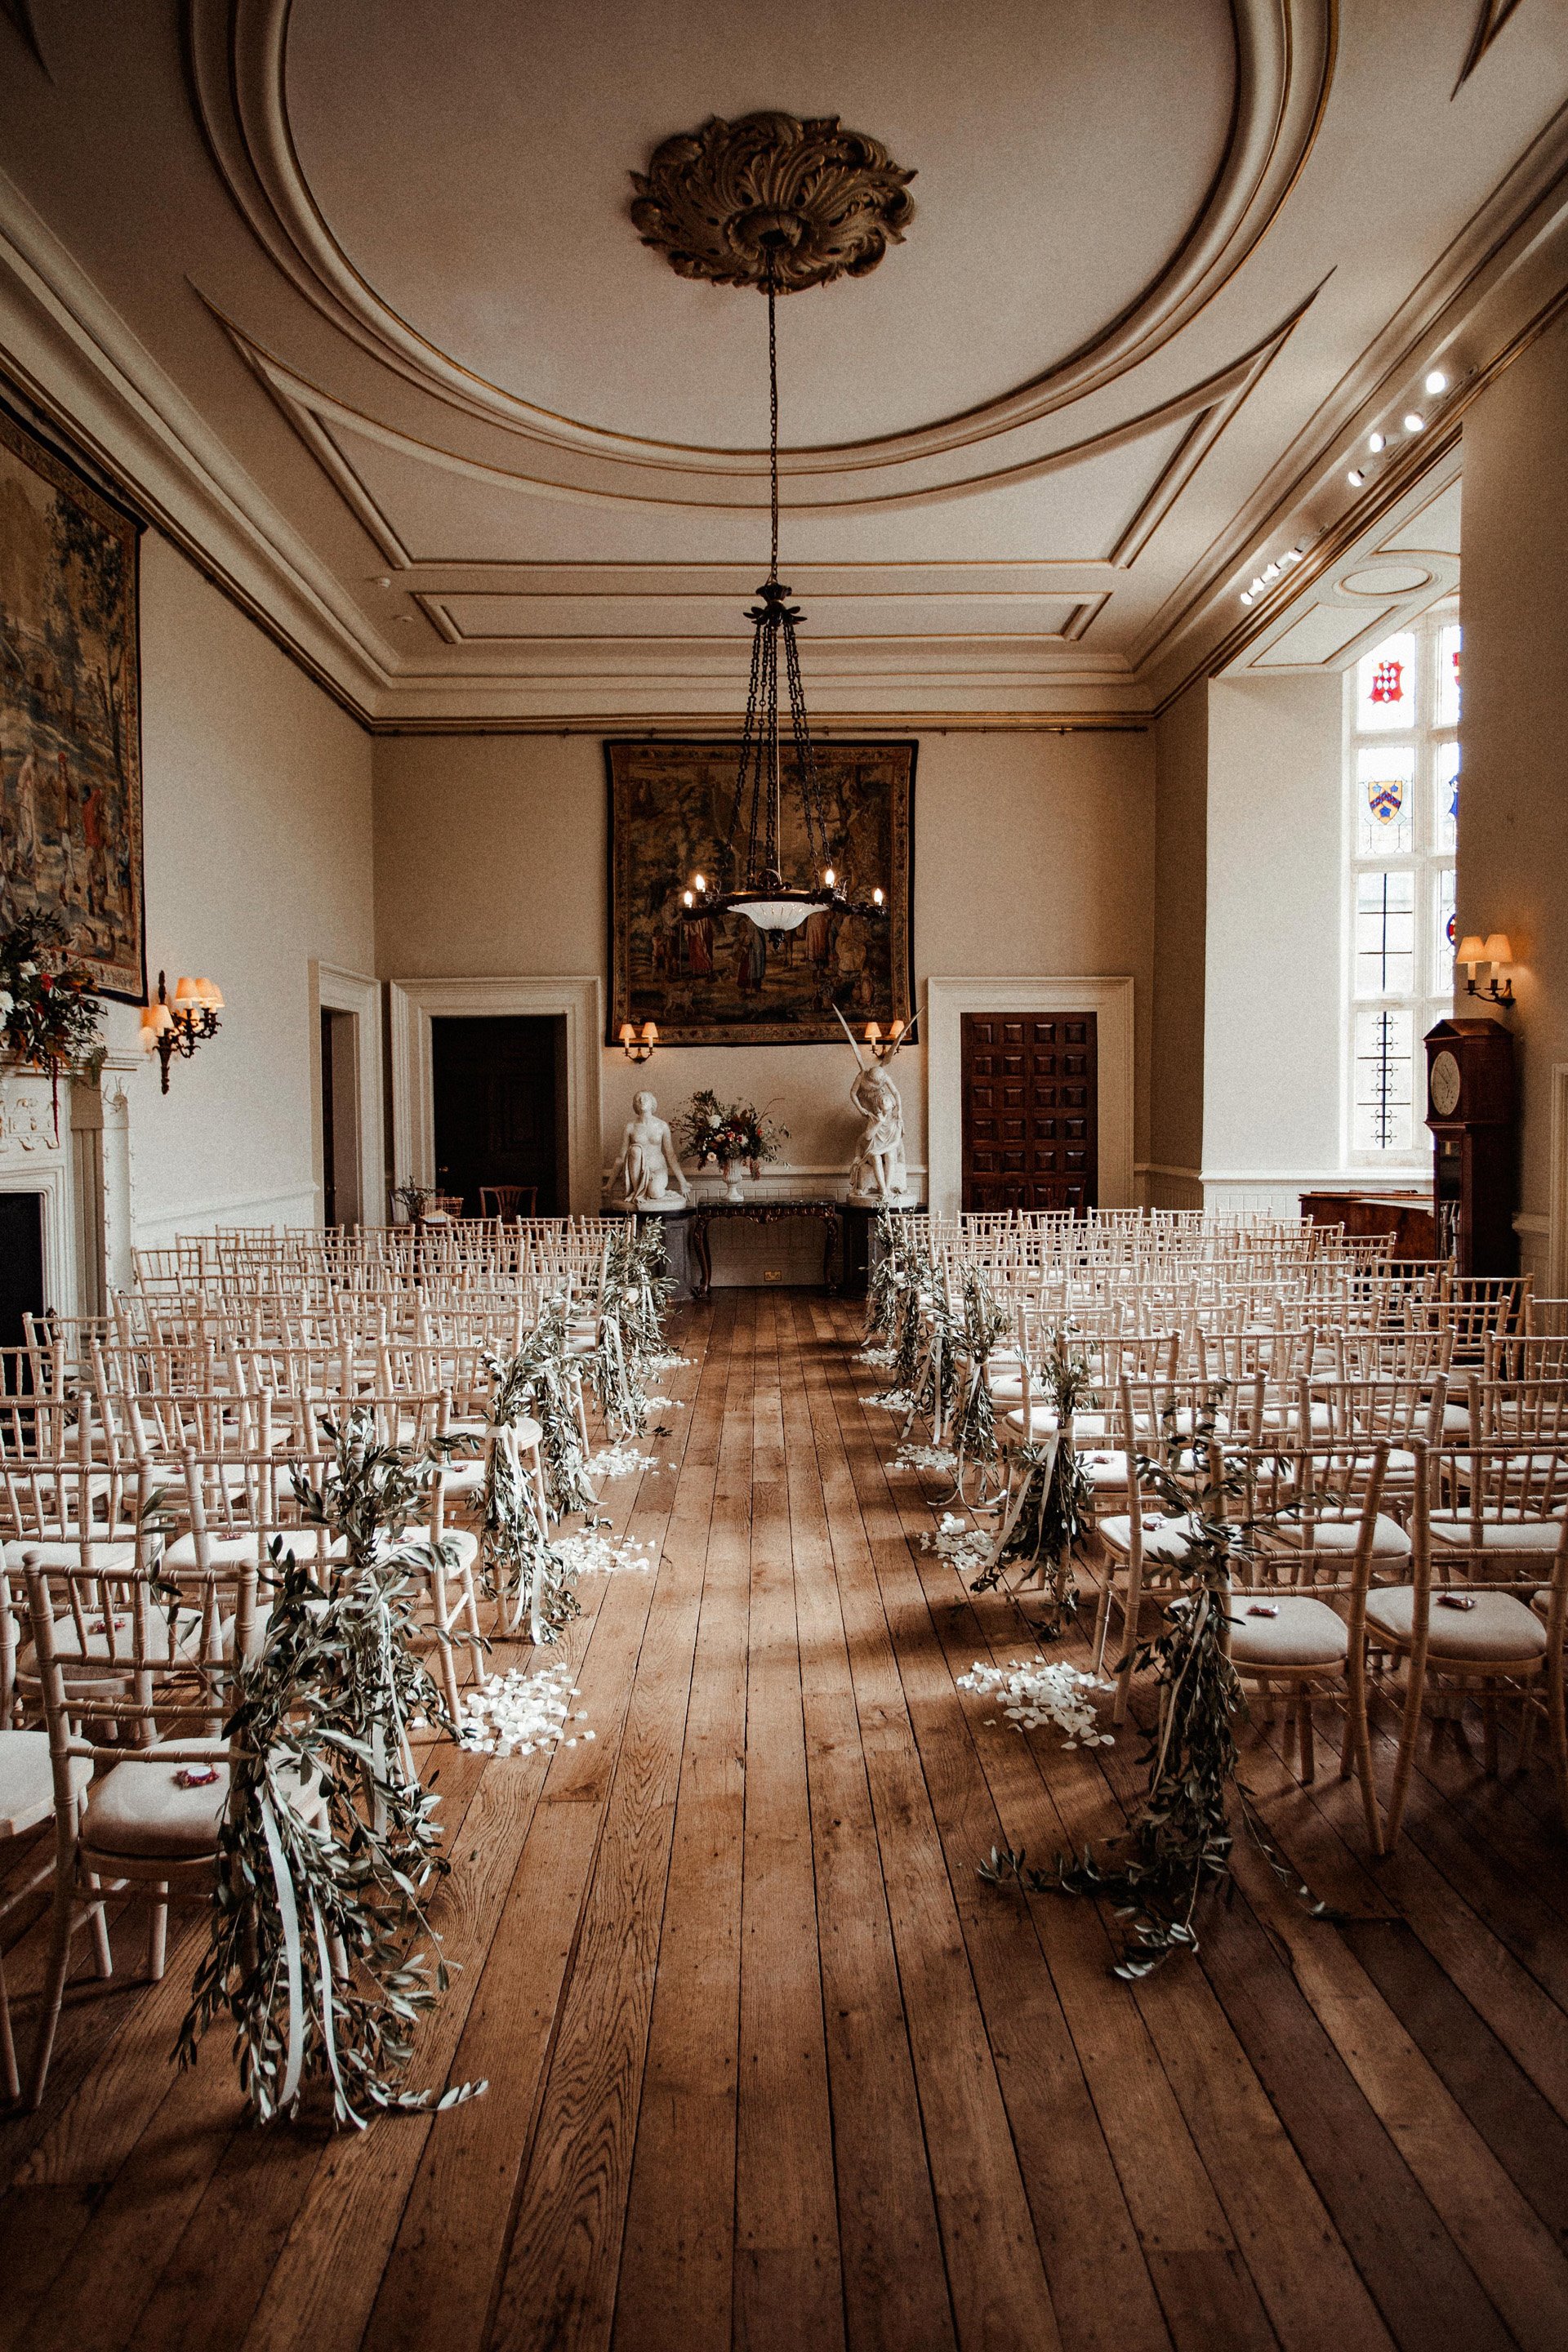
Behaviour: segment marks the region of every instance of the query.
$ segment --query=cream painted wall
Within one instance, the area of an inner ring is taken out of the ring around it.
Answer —
[[[1137,1151],[1146,1157],[1153,900],[1153,741],[1147,731],[1064,735],[952,733],[921,738],[915,793],[915,940],[917,987],[929,972],[955,977],[1131,972],[1137,983]],[[606,971],[606,799],[601,743],[584,737],[380,738],[375,754],[376,967],[384,978]],[[646,1075],[612,1050],[603,1056],[605,1147],[613,1155],[637,1087],[651,1083],[668,1113],[706,1085],[772,1104],[791,1132],[787,1163],[800,1171],[846,1169],[857,1126],[845,1097],[853,1068],[847,1047],[660,1049]],[[922,1055],[912,1047],[898,1059],[911,1162],[926,1156]]]
[[[1145,1195],[1152,1205],[1176,1208],[1201,1206],[1205,1068],[1205,957],[1208,815],[1208,681],[1200,679],[1162,716],[1155,729],[1156,791],[1153,961],[1149,1170]]]
[[[1203,1148],[1205,1200],[1218,1204],[1247,1198],[1293,1206],[1298,1182],[1336,1172],[1342,1159],[1342,680],[1336,676],[1213,683],[1209,689]]]
[[[175,1061],[168,1097],[159,1095],[156,1065],[138,1066],[130,1077],[134,1238],[148,1246],[218,1223],[311,1223],[318,1214],[311,1121],[313,1055],[308,961],[313,956],[363,973],[373,970],[371,740],[175,551],[151,530],[143,540],[142,632],[146,914],[150,987],[159,971],[210,974],[227,1000],[220,1033],[188,1062]],[[135,1051],[140,1018],[133,1007],[109,1006],[110,1046]]]
[[[1568,1287],[1568,1204],[1561,1160],[1565,1135],[1553,1136],[1554,1073],[1568,1064],[1568,319],[1560,319],[1476,402],[1465,421],[1463,788],[1459,830],[1458,911],[1460,932],[1507,931],[1519,961],[1513,1016],[1521,1102],[1520,1207],[1521,1262],[1542,1290]],[[1550,1233],[1555,1176],[1557,1234]]]

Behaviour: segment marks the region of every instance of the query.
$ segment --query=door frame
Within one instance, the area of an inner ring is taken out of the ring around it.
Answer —
[[[928,978],[921,1023],[926,1051],[928,1183],[931,1213],[947,1218],[959,1214],[962,1199],[962,1013],[1057,1014],[1091,1011],[1097,1017],[1099,1201],[1107,1209],[1135,1206],[1134,1138],[1134,982],[1131,976],[1049,976],[1032,978]]]
[[[322,1010],[349,1013],[356,1016],[355,1093],[359,1150],[361,1213],[366,1225],[381,1224],[389,1215],[385,1183],[381,991],[376,980],[312,958],[309,965],[309,999],[312,1179],[315,1221],[319,1226],[324,1213],[324,1126],[320,1037]]]
[[[565,1019],[568,1196],[572,1214],[595,1216],[601,1212],[603,1188],[600,1081],[602,982],[597,976],[406,979],[388,982],[394,1181],[432,1183],[436,1174],[431,1018],[448,1016],[563,1015]]]

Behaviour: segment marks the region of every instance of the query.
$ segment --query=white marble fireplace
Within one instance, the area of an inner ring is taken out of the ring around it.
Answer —
[[[131,1281],[132,1202],[129,1072],[139,1065],[115,1056],[94,1083],[60,1085],[58,1126],[50,1079],[45,1074],[0,1064],[0,1192],[38,1195],[41,1207],[45,1304],[62,1315],[102,1313],[108,1292]]]

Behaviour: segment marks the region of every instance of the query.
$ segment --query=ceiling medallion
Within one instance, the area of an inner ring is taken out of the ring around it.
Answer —
[[[635,173],[631,216],[643,242],[664,254],[679,275],[716,284],[763,288],[770,278],[781,295],[867,273],[879,265],[889,241],[900,242],[915,208],[907,185],[915,174],[896,165],[880,142],[842,128],[836,115],[803,121],[786,113],[763,110],[729,122],[713,117],[699,131],[671,136],[656,150],[646,174]]]

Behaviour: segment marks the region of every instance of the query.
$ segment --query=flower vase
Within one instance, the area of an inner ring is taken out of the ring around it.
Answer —
[[[741,1177],[742,1162],[728,1161],[722,1164],[721,1174],[726,1186],[725,1199],[731,1203],[740,1203],[743,1202],[744,1196]]]

